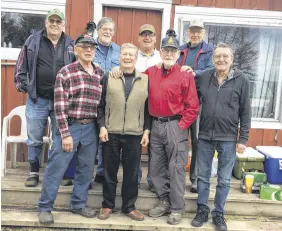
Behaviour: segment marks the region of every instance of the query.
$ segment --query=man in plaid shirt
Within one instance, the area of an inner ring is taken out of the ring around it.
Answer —
[[[93,177],[94,163],[97,147],[97,143],[98,139],[96,129],[97,108],[100,102],[102,89],[100,82],[103,75],[103,70],[99,67],[95,66],[92,62],[97,44],[93,38],[88,35],[80,35],[75,43],[75,54],[77,57],[77,61],[62,68],[57,74],[54,93],[54,106],[58,130],[55,135],[54,144],[54,150],[48,161],[48,164],[45,171],[41,196],[38,203],[39,215],[39,222],[45,224],[50,224],[54,222],[52,214],[53,205],[56,198],[59,186],[65,172],[75,152],[77,152],[77,163],[74,184],[73,193],[71,197],[71,212],[79,214],[85,217],[94,217],[96,212],[86,206],[89,186]]]

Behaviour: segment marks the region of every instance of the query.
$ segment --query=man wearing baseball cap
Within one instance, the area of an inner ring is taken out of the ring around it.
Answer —
[[[39,217],[40,224],[50,224],[54,222],[52,214],[53,205],[56,198],[61,179],[63,178],[64,173],[73,157],[75,152],[77,156],[76,171],[74,181],[73,193],[71,197],[71,212],[90,218],[96,215],[94,210],[86,206],[89,186],[93,176],[94,164],[98,143],[96,128],[97,109],[100,102],[102,89],[100,85],[100,81],[103,75],[103,70],[99,67],[94,65],[92,62],[97,46],[96,42],[90,35],[81,35],[76,39],[74,51],[77,58],[77,61],[62,68],[58,73],[56,79],[54,93],[54,108],[58,129],[55,134],[53,144],[54,148],[53,152],[48,161],[48,164],[45,170],[41,196],[38,203]]]
[[[146,69],[159,63],[162,62],[159,51],[155,48],[156,38],[156,31],[154,26],[150,24],[145,24],[140,27],[139,32],[138,40],[139,44],[139,47],[137,61],[135,65],[136,70],[140,72],[144,72]],[[150,175],[150,169],[148,165],[147,183],[148,182],[149,188],[152,192],[156,192],[155,191]],[[141,184],[142,172],[141,165],[140,163],[140,166],[138,174],[138,181],[139,187]],[[148,145],[148,152],[149,160],[148,164],[149,166],[150,158],[150,149]]]
[[[203,21],[199,20],[194,20],[190,22],[189,27],[187,33],[188,41],[189,42],[179,47],[181,52],[179,57],[178,63],[182,66],[183,70],[190,71],[194,72],[196,78],[203,72],[207,69],[212,68],[213,66],[212,62],[213,46],[208,44],[203,40],[205,32]],[[191,187],[190,191],[197,194],[197,169],[196,165],[197,165],[196,161],[198,137],[198,124],[197,120],[189,127],[190,131],[192,147],[192,156],[190,170],[190,175]]]
[[[194,121],[197,118],[199,106],[194,77],[191,72],[181,72],[181,66],[176,63],[179,56],[179,42],[176,37],[175,31],[171,29],[167,31],[167,36],[162,40],[161,47],[161,56],[163,63],[161,68],[154,66],[149,68],[145,72],[149,77],[149,112],[153,119],[150,142],[151,157],[150,164],[150,173],[157,194],[160,200],[159,205],[149,211],[149,216],[154,217],[159,217],[170,212],[167,222],[173,225],[181,223],[183,213],[185,210],[185,202],[184,198],[185,188],[185,166],[188,155],[188,133],[187,129]]]
[[[28,158],[30,165],[30,172],[25,184],[26,187],[36,187],[39,181],[39,164],[40,154],[42,150],[43,142],[43,137],[45,133],[46,124],[49,116],[51,120],[52,139],[54,140],[54,135],[56,131],[56,123],[54,111],[54,86],[57,72],[64,66],[75,61],[75,56],[73,50],[73,40],[63,32],[65,26],[64,19],[65,21],[64,13],[57,9],[53,9],[48,11],[45,22],[45,29],[34,33],[28,37],[19,55],[16,65],[14,79],[16,88],[19,92],[28,93],[26,105],[27,132],[28,138],[27,142],[28,150]]]

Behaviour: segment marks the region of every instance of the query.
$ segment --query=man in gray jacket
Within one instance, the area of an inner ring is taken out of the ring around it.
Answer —
[[[196,227],[202,226],[204,222],[208,222],[208,214],[210,210],[208,204],[210,181],[212,162],[215,150],[217,150],[219,162],[218,169],[218,181],[214,203],[215,208],[212,212],[213,222],[216,226],[217,230],[223,231],[228,230],[224,218],[224,206],[229,192],[231,175],[234,164],[235,164],[236,152],[244,152],[248,138],[251,121],[251,112],[249,88],[249,81],[242,71],[232,68],[233,61],[234,57],[232,49],[229,45],[221,43],[214,49],[213,62],[215,68],[206,71],[200,74],[196,81],[198,95],[202,103],[202,110],[200,120],[199,137],[197,157],[198,169],[198,196],[197,203],[198,207],[196,217],[192,220],[192,225]]]

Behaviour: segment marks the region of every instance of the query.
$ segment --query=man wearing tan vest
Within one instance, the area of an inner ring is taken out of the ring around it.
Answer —
[[[147,106],[148,88],[148,76],[135,70],[135,66],[137,58],[137,48],[132,44],[126,43],[121,46],[120,61],[120,69],[122,72],[119,78],[112,78],[110,73],[106,73],[103,78],[102,85],[103,85],[101,101],[98,110],[98,122],[100,129],[100,133],[99,137],[102,142],[102,152],[104,172],[103,195],[102,207],[98,216],[99,219],[107,219],[110,215],[115,207],[115,201],[117,181],[117,174],[121,160],[123,168],[122,195],[122,212],[134,220],[140,221],[144,220],[144,215],[135,209],[135,204],[138,194],[138,170],[140,163],[140,159],[142,146],[147,146],[149,139],[150,119]],[[122,159],[120,154],[122,152]]]

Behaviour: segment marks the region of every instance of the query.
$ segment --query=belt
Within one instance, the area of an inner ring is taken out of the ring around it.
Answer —
[[[165,117],[153,117],[153,119],[158,121],[162,123],[165,122],[167,122],[175,120],[180,120],[182,116],[180,115],[173,115],[175,116]]]
[[[80,119],[72,118],[68,118],[68,122],[72,123],[87,124],[88,124],[94,121],[95,119],[94,118],[90,119],[92,118],[88,119]]]

